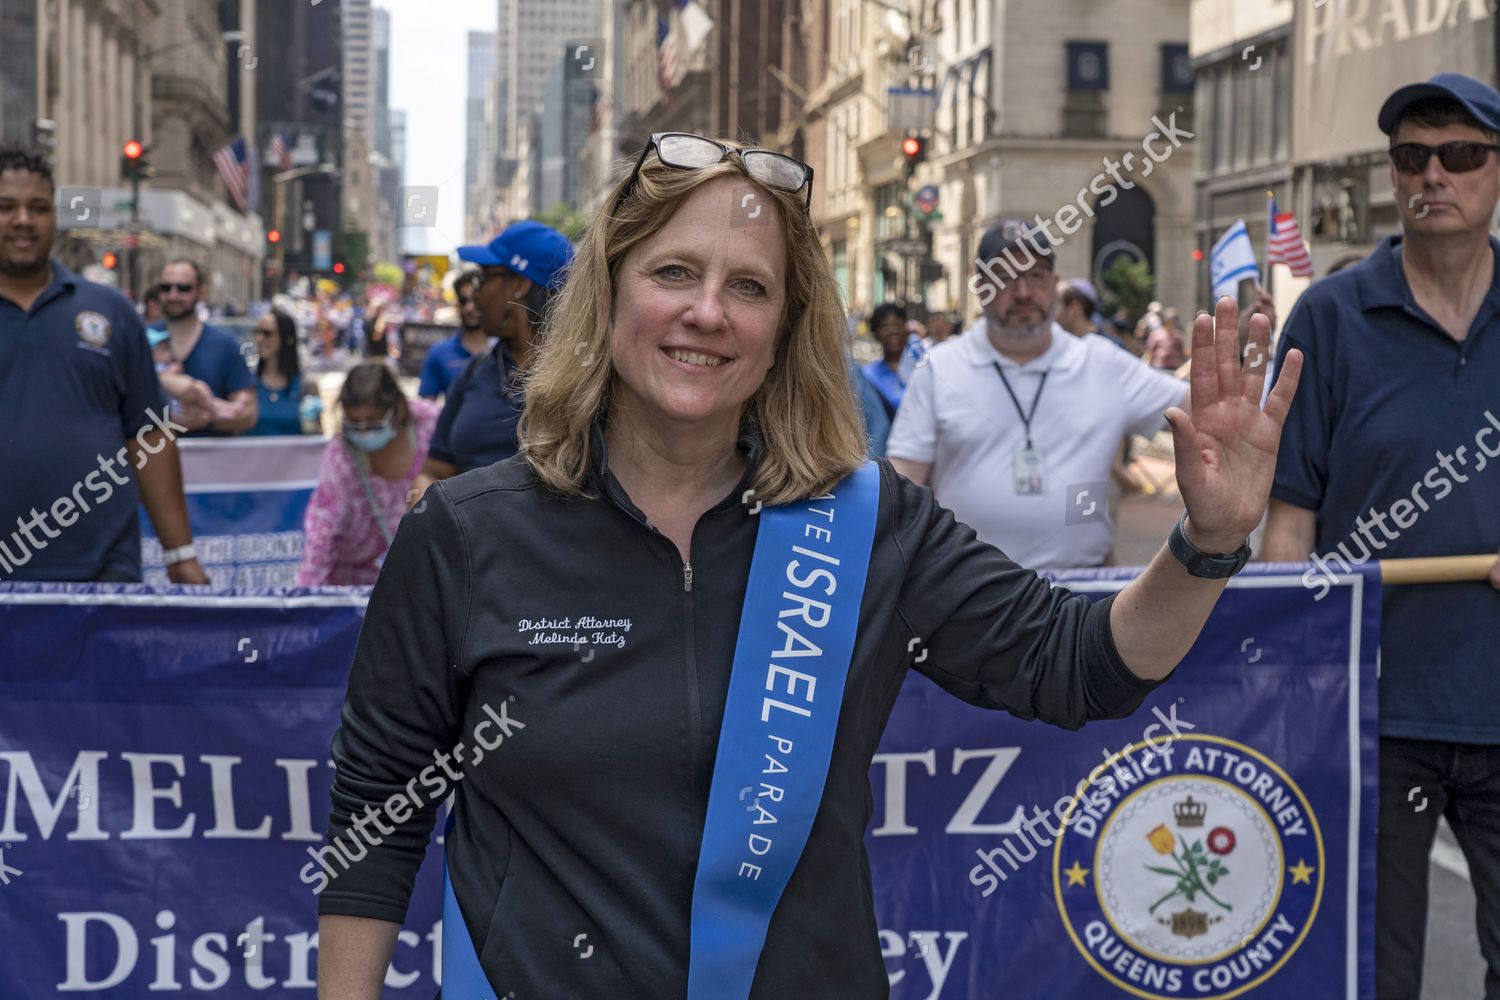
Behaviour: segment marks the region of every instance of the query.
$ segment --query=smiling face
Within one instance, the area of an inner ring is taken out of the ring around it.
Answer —
[[[1392,183],[1407,238],[1438,237],[1463,233],[1486,233],[1500,193],[1500,154],[1491,152],[1482,166],[1475,170],[1455,173],[1444,169],[1436,152],[1429,157],[1425,169],[1416,174],[1405,174],[1390,166]],[[1391,143],[1417,143],[1434,146],[1453,141],[1490,142],[1492,137],[1478,128],[1467,124],[1425,125],[1409,119],[1397,125]]]
[[[34,275],[47,266],[56,228],[52,186],[43,176],[24,170],[7,170],[0,173],[0,273],[17,277]]]
[[[742,196],[757,190],[745,180],[722,177],[697,186],[666,225],[626,253],[619,264],[610,352],[616,376],[615,407],[652,421],[722,427],[736,432],[744,405],[759,388],[773,362],[786,309],[786,249],[779,211],[755,225],[735,224]]]

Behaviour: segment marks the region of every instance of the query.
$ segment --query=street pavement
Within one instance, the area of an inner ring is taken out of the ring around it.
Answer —
[[[1466,863],[1445,821],[1441,823],[1429,867],[1430,896],[1421,1000],[1483,1000],[1484,963],[1479,953],[1475,917],[1475,899]],[[1164,542],[1182,508],[1172,475],[1172,461],[1157,442],[1131,464],[1137,480],[1150,484],[1154,492],[1129,494],[1121,498],[1116,527],[1115,564],[1129,566],[1147,564]]]

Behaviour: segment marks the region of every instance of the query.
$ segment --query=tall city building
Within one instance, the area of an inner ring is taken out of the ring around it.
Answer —
[[[518,159],[529,154],[521,143],[521,124],[524,118],[536,112],[546,85],[563,54],[566,41],[598,37],[602,12],[599,0],[511,0],[501,11],[503,44],[497,72],[506,75],[505,120],[501,122],[500,185],[508,183],[506,175]]]
[[[806,96],[796,128],[782,127],[781,138],[790,149],[801,131],[806,156],[816,170],[813,212],[848,303],[862,312],[888,300],[976,317],[981,303],[969,290],[979,238],[1000,217],[1019,217],[1056,235],[1057,273],[1095,282],[1120,258],[1149,262],[1158,300],[1189,307],[1193,299],[1193,79],[1188,53],[1189,0],[1122,0],[1103,6],[1076,0],[1056,0],[1048,4],[1003,0],[982,4],[908,0],[879,6],[863,0],[819,0],[803,5],[805,74],[771,72],[768,78]],[[923,162],[909,169],[901,146],[909,134],[922,138]]]
[[[342,0],[341,11],[342,20],[344,117],[350,128],[356,123],[367,130],[373,140],[372,120],[373,106],[373,33],[371,0]]]
[[[489,205],[493,198],[494,180],[494,164],[498,147],[494,130],[496,110],[494,95],[497,57],[497,32],[469,31],[467,39],[466,133],[465,182],[465,239],[471,242],[482,242]]]
[[[377,78],[375,49],[376,15],[369,0],[342,0],[344,133],[345,151],[343,195],[344,199],[344,238],[339,248],[339,255],[363,259],[342,261],[359,273],[371,263],[386,256],[395,239],[382,204],[381,164],[377,155],[375,118],[381,101],[376,92]]]
[[[392,158],[404,181],[407,159],[407,111],[394,108],[390,113],[391,149]]]
[[[259,37],[276,39],[277,45],[262,45],[255,80],[261,128],[258,148],[261,153],[263,210],[267,223],[281,235],[267,260],[267,286],[276,289],[285,278],[317,271],[327,273],[332,265],[332,239],[343,227],[343,169],[344,165],[342,21],[337,3],[283,5],[265,0],[258,3]],[[273,148],[277,134],[288,148],[287,162],[282,162]]]
[[[389,158],[391,154],[389,95],[390,85],[390,54],[391,40],[390,15],[388,11],[379,8],[372,10],[371,121],[374,152]]]

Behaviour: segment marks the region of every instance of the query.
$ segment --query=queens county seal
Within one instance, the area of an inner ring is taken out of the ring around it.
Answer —
[[[95,348],[105,348],[112,337],[112,325],[106,317],[96,311],[84,311],[75,316],[75,331],[83,342]]]
[[[1296,951],[1317,917],[1324,881],[1324,850],[1318,822],[1303,792],[1278,764],[1241,743],[1216,736],[1185,734],[1163,748],[1137,744],[1116,755],[1083,782],[1054,847],[1053,884],[1060,915],[1075,946],[1098,973],[1128,994],[1150,999],[1228,1000],[1272,978]],[[1154,766],[1142,770],[1136,756],[1154,758]]]

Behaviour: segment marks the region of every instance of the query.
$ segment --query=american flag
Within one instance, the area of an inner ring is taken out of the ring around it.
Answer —
[[[237,137],[214,154],[213,161],[230,194],[231,198],[238,209],[244,212],[248,208],[250,196],[250,166],[246,146],[243,137]]]
[[[1295,277],[1312,277],[1315,272],[1297,221],[1291,212],[1279,213],[1274,198],[1269,201],[1268,219],[1267,268],[1276,263],[1286,264]]]
[[[658,14],[657,23],[658,47],[658,81],[663,105],[668,104],[671,86],[675,82],[677,70],[676,59],[676,49],[677,45],[675,32],[671,31],[667,18]]]
[[[292,170],[293,164],[292,158],[285,131],[278,130],[273,134],[269,144],[270,152],[275,158],[280,171]]]
[[[602,128],[610,113],[613,109],[613,104],[609,97],[605,96],[596,88],[591,88],[591,116],[589,130],[590,135],[598,133]]]

